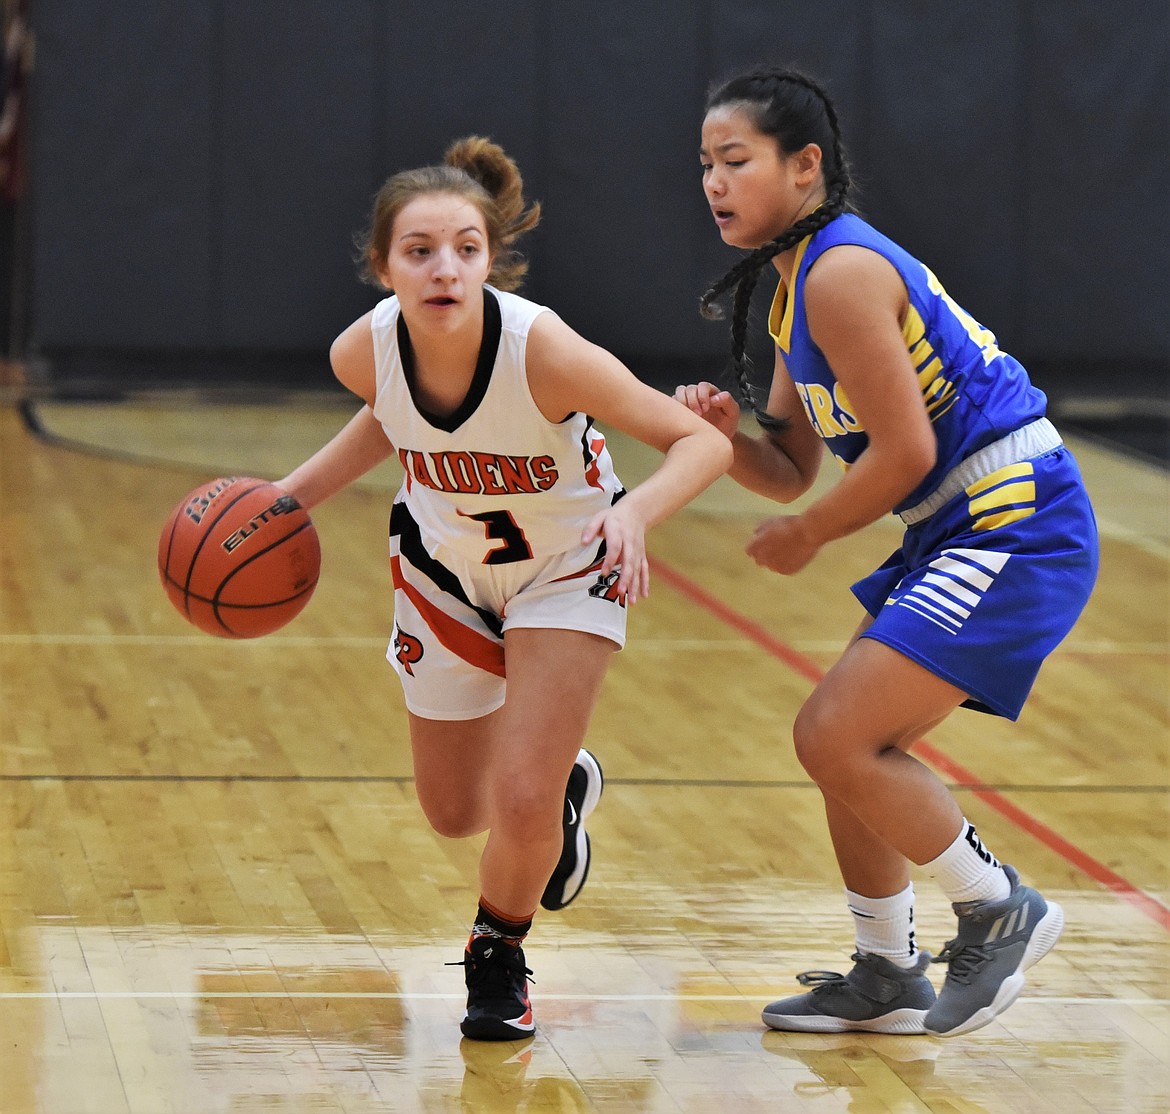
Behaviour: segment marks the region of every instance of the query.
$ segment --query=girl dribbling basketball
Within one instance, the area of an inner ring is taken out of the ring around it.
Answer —
[[[476,1039],[521,1040],[534,1032],[523,945],[538,905],[557,910],[572,901],[584,883],[592,852],[583,822],[602,794],[601,764],[581,745],[608,663],[625,638],[626,608],[649,590],[644,532],[687,503],[728,468],[732,447],[718,430],[636,378],[613,356],[582,338],[552,312],[513,293],[526,268],[513,246],[539,215],[525,204],[519,170],[497,145],[474,136],[452,145],[444,165],[403,172],[388,180],[378,195],[363,252],[367,277],[392,294],[342,332],[330,350],[334,372],[366,405],[331,442],[280,483],[309,509],[396,451],[406,473],[389,521],[396,618],[389,656],[405,690],[418,798],[434,830],[450,838],[488,832],[480,863],[480,900],[463,961],[469,995],[461,1031]],[[643,484],[624,492],[597,422],[612,426],[664,452],[664,461]]]

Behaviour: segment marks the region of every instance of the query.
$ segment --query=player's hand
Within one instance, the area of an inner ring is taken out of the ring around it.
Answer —
[[[649,563],[645,546],[645,523],[627,498],[599,513],[590,521],[582,535],[582,544],[588,545],[600,536],[604,537],[606,549],[600,574],[607,575],[620,566],[618,579],[615,585],[618,595],[631,605],[649,594]]]
[[[697,384],[681,385],[675,388],[674,398],[714,426],[731,439],[738,429],[740,414],[740,405],[728,391],[721,390],[709,382],[701,382]]]
[[[820,543],[808,537],[800,516],[779,516],[764,520],[757,526],[752,539],[746,547],[746,552],[759,566],[784,575],[792,575],[802,570],[816,555],[821,547]]]

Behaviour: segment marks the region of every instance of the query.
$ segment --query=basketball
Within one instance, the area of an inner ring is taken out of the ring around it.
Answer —
[[[171,602],[183,617],[205,633],[227,638],[258,638],[284,627],[304,609],[316,588],[320,566],[320,547],[317,532],[309,516],[295,499],[270,482],[250,477],[224,477],[195,488],[174,507],[158,540],[158,566],[162,583]]]

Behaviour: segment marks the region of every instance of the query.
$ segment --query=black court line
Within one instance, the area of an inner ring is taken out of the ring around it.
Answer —
[[[348,775],[178,774],[69,774],[32,773],[0,775],[0,783],[42,782],[145,783],[226,783],[381,784],[412,784],[417,779],[412,775]],[[1170,795],[1170,785],[1068,785],[1009,783],[951,783],[947,786],[956,792],[1005,791],[1050,794],[1090,794],[1097,793],[1143,795]],[[652,788],[773,789],[815,790],[816,785],[808,781],[732,779],[644,778],[607,778],[605,784]]]

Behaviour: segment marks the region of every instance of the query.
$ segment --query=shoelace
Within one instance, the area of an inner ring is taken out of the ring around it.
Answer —
[[[848,984],[847,976],[829,970],[812,970],[797,974],[796,979],[802,986],[811,986],[815,991],[842,984]],[[851,957],[855,964],[860,961],[861,955],[855,952]]]
[[[813,987],[814,992],[828,987],[847,983],[846,976],[839,973],[825,970],[814,970],[797,974],[796,979],[801,985]]]
[[[940,953],[931,959],[932,963],[948,963],[947,978],[966,985],[991,957],[991,951],[987,947],[978,945],[960,945],[957,938],[946,943]]]
[[[461,960],[449,962],[444,965],[465,967],[467,984],[476,988],[502,992],[501,996],[505,996],[513,990],[515,983],[535,982],[532,970],[526,966],[520,958],[520,949],[505,945],[507,950],[503,954],[476,962],[470,954],[465,953]]]

